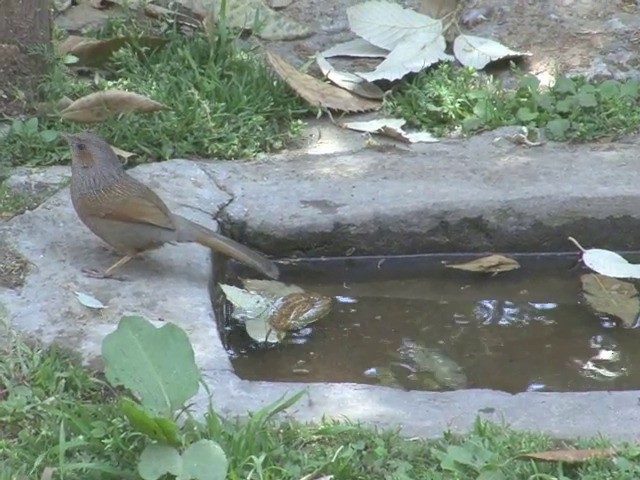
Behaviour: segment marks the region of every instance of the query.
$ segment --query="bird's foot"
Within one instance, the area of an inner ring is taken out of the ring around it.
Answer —
[[[127,281],[126,277],[115,276],[95,269],[82,269],[82,273],[86,276],[90,278],[99,279],[107,279],[121,281]]]

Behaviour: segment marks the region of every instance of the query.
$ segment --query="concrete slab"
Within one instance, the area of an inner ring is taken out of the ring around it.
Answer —
[[[275,253],[339,256],[344,255],[495,251],[565,251],[574,249],[565,239],[570,235],[601,248],[635,249],[640,237],[638,173],[640,169],[637,137],[625,143],[580,145],[554,144],[531,148],[516,144],[509,139],[512,129],[502,129],[462,141],[452,140],[410,147],[348,150],[338,140],[335,155],[327,145],[324,154],[308,153],[296,156],[274,157],[250,163],[224,163],[203,166],[234,199],[220,214],[224,229],[240,239],[250,239],[264,251]]]
[[[451,141],[404,150],[385,147],[381,151],[353,146],[332,153],[329,144],[322,153],[313,153],[314,144],[300,152],[249,162],[208,163],[177,160],[134,168],[131,173],[157,190],[177,212],[214,227],[213,215],[217,214],[228,229],[272,252],[338,254],[355,247],[355,254],[390,252],[399,253],[462,250],[537,250],[570,249],[565,237],[572,234],[585,243],[607,248],[637,248],[640,229],[637,140],[607,145],[548,145],[532,149],[511,143],[498,131],[463,142]],[[66,187],[38,208],[0,225],[0,237],[32,264],[22,287],[0,289],[0,309],[5,308],[14,327],[47,341],[58,341],[81,352],[89,362],[98,356],[100,342],[123,314],[138,313],[159,324],[170,320],[183,327],[191,338],[198,362],[213,393],[216,406],[222,414],[241,415],[271,403],[283,395],[306,388],[310,394],[288,413],[300,420],[318,420],[323,416],[360,420],[384,427],[401,427],[406,435],[439,436],[446,428],[461,432],[470,428],[477,415],[561,437],[601,434],[618,439],[637,439],[640,435],[640,392],[546,393],[509,394],[485,390],[461,391],[444,393],[404,392],[383,387],[346,384],[309,384],[249,382],[235,376],[216,331],[207,285],[210,278],[209,253],[197,245],[168,246],[123,269],[129,282],[88,279],[79,271],[84,267],[106,267],[114,258],[75,217]],[[99,313],[79,305],[73,292],[89,293],[109,306]],[[207,404],[201,391],[196,406],[203,410]]]

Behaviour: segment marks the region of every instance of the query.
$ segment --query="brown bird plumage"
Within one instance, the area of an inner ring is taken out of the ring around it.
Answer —
[[[158,195],[146,186],[127,174],[111,147],[100,136],[88,132],[77,134],[63,134],[72,149],[72,164],[71,195],[74,208],[80,219],[89,229],[124,257],[105,271],[104,276],[108,276],[139,253],[160,247],[166,243],[199,243],[245,264],[272,278],[278,278],[279,272],[275,263],[256,251],[176,214],[172,213]]]

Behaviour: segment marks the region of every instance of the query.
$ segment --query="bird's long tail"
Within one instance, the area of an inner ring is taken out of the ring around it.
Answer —
[[[249,266],[259,271],[273,279],[279,278],[279,270],[276,264],[262,254],[249,248],[231,239],[178,215],[173,214],[178,233],[178,242],[195,242],[210,248]]]

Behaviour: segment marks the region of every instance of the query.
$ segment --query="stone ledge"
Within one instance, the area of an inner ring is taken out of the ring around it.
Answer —
[[[353,244],[356,233],[362,236],[357,248],[365,250],[365,240],[380,248],[392,247],[397,252],[409,247],[428,253],[427,245],[453,250],[461,248],[522,250],[521,246],[570,249],[565,236],[575,235],[586,245],[637,249],[640,230],[640,193],[635,183],[640,166],[636,143],[589,146],[550,145],[528,149],[498,140],[492,132],[464,143],[445,142],[395,154],[364,150],[336,155],[290,155],[254,162],[199,163],[177,160],[135,168],[130,172],[157,190],[177,212],[214,227],[211,215],[222,209],[221,217],[232,229],[252,236],[252,241],[276,251],[284,245],[291,251],[335,251]],[[207,287],[211,272],[208,251],[196,245],[168,246],[147,255],[124,270],[128,283],[85,278],[80,271],[83,267],[106,267],[114,258],[78,220],[71,206],[67,188],[34,210],[1,225],[0,234],[33,264],[22,288],[0,290],[1,300],[14,327],[48,342],[58,341],[81,352],[89,360],[98,356],[101,339],[111,331],[122,314],[138,313],[157,323],[171,320],[186,330],[193,344],[197,360],[213,393],[216,407],[223,414],[242,415],[307,387],[310,393],[288,413],[301,421],[344,416],[385,427],[401,426],[407,435],[440,436],[443,430],[466,431],[478,415],[561,437],[602,434],[617,439],[636,439],[640,433],[639,392],[537,393],[510,394],[485,390],[438,393],[401,391],[365,385],[248,382],[236,377],[218,336]],[[110,307],[100,313],[82,307],[74,297],[74,290],[94,295]],[[449,226],[440,237],[428,238],[444,222],[454,225],[480,217],[475,237]],[[371,238],[371,233],[394,233],[393,241]],[[196,404],[201,412],[207,407],[202,391]],[[351,229],[335,229],[342,223]],[[323,248],[311,245],[314,238]]]

